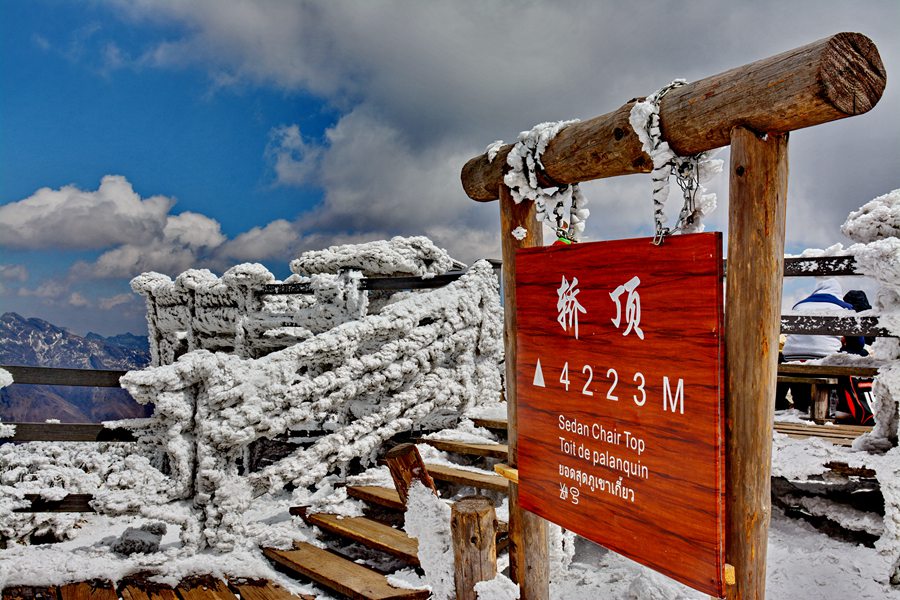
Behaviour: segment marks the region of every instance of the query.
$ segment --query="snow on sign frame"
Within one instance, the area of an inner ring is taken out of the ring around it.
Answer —
[[[518,455],[520,506],[589,539],[705,593],[722,598],[725,544],[724,383],[722,233],[670,236],[661,247],[654,246],[648,238],[522,249],[516,252]]]

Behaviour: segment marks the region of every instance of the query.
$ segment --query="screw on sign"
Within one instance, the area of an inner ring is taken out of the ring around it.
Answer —
[[[721,233],[671,236],[661,248],[646,238],[518,250],[516,257],[519,498],[522,507],[703,592],[721,597],[724,592],[724,434],[722,336],[722,258]]]

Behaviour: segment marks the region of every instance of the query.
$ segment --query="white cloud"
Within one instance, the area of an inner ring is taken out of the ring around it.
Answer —
[[[0,206],[0,245],[13,248],[39,249],[43,248],[98,249],[125,243],[147,243],[159,237],[166,223],[168,212],[174,203],[172,199],[160,196],[141,199],[124,176],[106,175],[97,191],[83,191],[74,186],[65,186],[57,190],[42,188],[26,199]]]
[[[376,3],[336,0],[321,3],[202,0],[190,2],[144,0],[114,3],[129,20],[177,25],[179,33],[145,50],[144,64],[162,68],[201,67],[218,86],[261,85],[319,95],[344,112],[324,147],[316,148],[292,130],[273,146],[277,181],[286,184],[319,183],[325,190],[324,206],[296,223],[301,233],[312,230],[308,224],[333,230],[415,233],[437,224],[489,231],[480,221],[495,209],[473,205],[462,194],[458,179],[461,165],[494,138],[514,139],[517,132],[541,121],[576,117],[587,118],[615,109],[630,98],[652,92],[678,76],[694,80],[814,41],[841,30],[865,32],[877,42],[886,65],[900,53],[894,23],[900,16],[900,6],[894,0],[869,2],[862,8],[842,2],[761,2],[727,7],[711,0],[683,4],[564,1],[551,3],[413,2],[386,0]],[[788,237],[807,238],[803,214],[815,214],[825,236],[839,240],[838,227],[847,213],[867,199],[896,187],[897,125],[869,116],[794,133],[792,141],[791,188],[805,191],[791,198]],[[625,195],[595,199],[615,217],[593,227],[648,236],[652,228],[644,184],[628,183],[616,187]],[[877,112],[887,116],[900,111],[900,96],[892,80]],[[856,194],[845,181],[865,179],[865,189]],[[767,28],[746,28],[747,21],[767,21]],[[727,186],[719,190],[721,208],[727,207]]]
[[[24,297],[34,297],[51,301],[60,299],[69,293],[69,288],[66,282],[55,279],[50,279],[43,282],[35,288],[28,288],[22,287],[18,289],[18,295]]]
[[[68,305],[69,304],[75,307],[86,307],[90,305],[89,301],[79,292],[74,292],[69,295],[68,301]]]
[[[79,262],[72,266],[71,276],[101,278],[132,277],[145,271],[157,271],[174,275],[190,268],[205,266],[204,263],[211,264],[211,253],[226,240],[217,221],[198,213],[186,212],[179,215],[169,216],[161,236],[144,244],[134,243],[123,244],[102,254],[93,262]]]
[[[266,150],[266,154],[272,164],[276,177],[276,183],[286,185],[299,185],[314,183],[316,174],[322,154],[322,148],[303,139],[299,128],[296,124],[280,126],[271,130],[269,143]]]
[[[19,264],[0,264],[0,280],[15,281],[23,282],[27,280],[29,276],[27,268],[23,265]]]
[[[136,294],[130,293],[124,293],[108,297],[100,298],[98,304],[101,309],[106,310],[125,304],[138,302],[140,299]]]
[[[300,236],[295,225],[283,219],[279,219],[270,223],[263,227],[255,227],[248,231],[240,234],[234,239],[229,241],[222,245],[217,254],[224,257],[228,257],[240,261],[255,261],[273,258],[278,258],[286,261],[291,258],[290,254],[297,246]]]

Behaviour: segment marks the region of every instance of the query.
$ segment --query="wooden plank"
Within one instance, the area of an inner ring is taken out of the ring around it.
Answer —
[[[419,565],[417,540],[398,530],[377,521],[363,517],[341,517],[337,515],[324,513],[311,513],[303,517],[306,522],[334,534],[357,542],[368,547],[390,554],[413,565]]]
[[[209,577],[192,577],[181,582],[176,589],[176,591],[182,600],[236,600],[236,596],[221,579]]]
[[[356,600],[426,600],[430,594],[429,590],[412,590],[396,588],[388,584],[385,577],[360,565],[304,542],[296,542],[294,550],[279,550],[266,548],[262,551],[271,560],[287,571],[300,576],[308,578],[327,588]]]
[[[426,464],[427,468],[433,479],[464,486],[468,486],[488,490],[504,492],[509,492],[509,482],[504,478],[494,474],[480,472],[476,472],[435,464]]]
[[[14,512],[54,512],[67,513],[78,512],[91,513],[96,511],[89,504],[93,498],[91,494],[69,494],[61,500],[54,501],[42,499],[39,494],[25,494],[24,497],[32,503],[29,507],[14,510]]]
[[[886,81],[886,71],[874,43],[862,34],[840,33],[828,38],[673,89],[661,100],[660,117],[663,137],[677,154],[685,156],[728,145],[732,128],[739,126],[761,133],[779,134],[867,112],[880,100]],[[633,103],[629,102],[618,110],[565,127],[548,145],[541,159],[548,178],[538,181],[546,187],[652,170],[652,160],[643,151],[628,119]],[[505,145],[491,162],[484,153],[473,158],[463,167],[461,177],[467,195],[478,202],[496,200],[507,165],[506,160],[512,145]]]
[[[726,324],[726,384],[729,391],[726,401],[726,461],[727,467],[726,526],[726,562],[735,568],[737,581],[726,590],[729,600],[765,598],[766,562],[771,501],[770,491],[773,415],[778,355],[778,321],[781,305],[788,167],[786,135],[769,135],[763,139],[749,128],[735,127],[731,132],[729,231]]]
[[[776,422],[774,426],[782,428],[810,431],[817,431],[824,430],[827,432],[835,432],[844,435],[860,435],[871,431],[873,427],[863,425],[841,424],[819,425],[810,423]]]
[[[508,459],[508,446],[505,444],[494,444],[470,443],[453,440],[427,439],[420,439],[416,442],[429,445],[439,450],[468,455],[498,458],[504,460]]]
[[[123,600],[180,600],[174,589],[169,586],[149,581],[141,577],[128,577],[120,583],[120,593]]]
[[[876,478],[876,471],[865,467],[850,467],[847,463],[831,461],[825,464],[825,466],[834,472],[841,475],[855,477],[872,478]]]
[[[878,367],[837,366],[802,363],[781,363],[778,367],[778,375],[803,376],[816,377],[814,376],[827,377],[853,376],[862,377],[875,377],[878,373]]]
[[[805,258],[793,257],[784,259],[784,277],[827,277],[861,275],[857,270],[855,256],[830,256],[828,257],[815,257]]]
[[[2,600],[58,600],[58,588],[54,586],[13,586],[2,589]]]
[[[476,426],[490,429],[506,431],[508,427],[508,421],[505,419],[496,419],[476,418],[471,419]]]
[[[880,337],[897,337],[887,329],[880,326],[878,317],[870,316],[862,317],[850,316],[846,317],[802,315],[784,315],[780,317],[781,327],[781,333],[790,334],[823,335],[873,336]]]
[[[229,585],[236,593],[240,595],[241,600],[315,600],[315,596],[304,594],[298,595],[292,594],[279,585],[270,581],[260,580],[242,580],[238,581],[229,581]]]
[[[130,442],[135,440],[133,433],[128,430],[120,428],[107,428],[103,424],[91,423],[72,424],[68,423],[4,423],[16,427],[13,437],[0,439],[0,443],[9,442],[52,441],[87,442]]]
[[[371,504],[375,504],[389,509],[401,511],[405,510],[405,506],[395,489],[388,488],[377,486],[346,486],[348,496],[362,500]]]
[[[780,375],[776,378],[778,383],[791,383],[798,384],[819,385],[836,386],[839,381],[835,378],[824,378],[806,377],[790,375]]]
[[[103,387],[120,387],[119,379],[128,371],[118,370],[101,370],[16,366],[0,366],[11,374],[15,384],[61,385],[72,386]]]
[[[94,581],[74,583],[60,586],[59,591],[60,600],[118,600],[118,595],[112,582],[107,580],[96,580]]]

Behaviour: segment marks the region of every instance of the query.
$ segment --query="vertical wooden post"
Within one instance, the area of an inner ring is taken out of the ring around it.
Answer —
[[[726,320],[727,384],[726,409],[727,495],[726,562],[734,566],[736,582],[728,588],[728,600],[764,599],[765,594],[767,542],[771,508],[770,488],[772,433],[782,286],[788,165],[787,154],[787,134],[759,137],[747,128],[735,127],[731,133],[729,234],[726,297]]]
[[[413,480],[418,480],[437,494],[434,482],[427,470],[419,452],[414,444],[405,443],[397,445],[386,453],[384,458],[389,469],[397,491],[402,503],[407,504],[409,488]]]
[[[496,534],[496,519],[493,501],[483,496],[469,496],[461,499],[454,503],[451,509],[451,532],[454,555],[456,600],[478,600],[474,587],[477,582],[495,579],[497,573]]]
[[[500,187],[499,200],[501,217],[502,277],[504,298],[506,395],[508,407],[508,432],[509,466],[517,468],[516,341],[515,251],[519,248],[543,246],[542,225],[537,221],[533,202],[515,203],[506,185]],[[519,508],[518,497],[518,484],[509,482],[509,511],[510,577],[520,585],[520,600],[547,600],[549,596],[548,538],[547,522],[535,515]],[[511,234],[517,227],[522,227],[528,232],[521,241]]]

